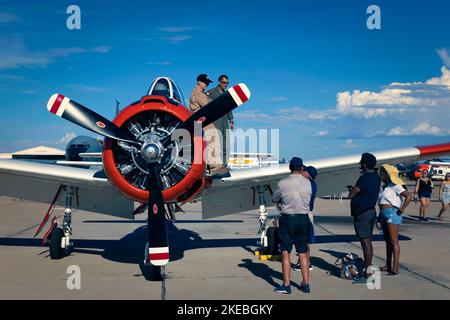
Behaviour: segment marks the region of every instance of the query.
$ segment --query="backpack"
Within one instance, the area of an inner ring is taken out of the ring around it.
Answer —
[[[363,260],[353,253],[349,253],[337,259],[335,263],[336,266],[340,267],[341,271],[340,275],[342,279],[355,280],[360,278],[363,276],[364,268],[364,264]]]

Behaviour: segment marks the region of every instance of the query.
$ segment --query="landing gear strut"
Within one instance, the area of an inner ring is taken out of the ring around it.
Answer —
[[[65,212],[64,210],[62,225],[59,221],[55,221],[55,223],[52,229],[50,236],[50,255],[51,259],[60,259],[69,254],[73,244],[70,240],[70,236],[72,235],[71,220],[72,205],[72,201],[74,193],[74,187],[63,187],[64,192],[66,197],[65,202]]]
[[[278,246],[278,214],[269,214],[266,207],[266,202],[265,195],[266,191],[270,191],[270,187],[266,185],[264,186],[259,186],[255,189],[258,194],[259,208],[259,229],[258,234],[260,234],[260,241],[257,242],[260,247],[260,253],[267,255],[275,255],[279,253]]]

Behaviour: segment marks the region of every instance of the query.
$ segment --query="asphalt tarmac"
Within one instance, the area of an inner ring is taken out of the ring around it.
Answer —
[[[315,208],[315,229],[317,243],[312,246],[311,295],[299,292],[300,272],[292,272],[293,290],[291,295],[274,294],[273,289],[282,282],[281,263],[276,261],[261,261],[251,251],[256,248],[258,221],[258,213],[253,210],[209,220],[201,220],[200,202],[187,204],[183,207],[186,213],[178,214],[177,220],[170,228],[171,260],[165,269],[166,277],[164,282],[147,281],[142,275],[141,269],[146,239],[145,215],[139,215],[135,221],[125,220],[93,213],[75,210],[72,216],[74,250],[71,255],[59,260],[50,260],[48,248],[40,246],[40,238],[32,238],[48,205],[3,197],[0,200],[0,299],[229,299],[395,299],[450,299],[450,211],[445,214],[443,222],[432,219],[427,222],[418,222],[419,203],[411,203],[407,210],[404,221],[400,228],[401,264],[400,274],[392,277],[381,272],[380,289],[370,289],[363,285],[339,277],[340,269],[334,264],[338,256],[351,252],[363,256],[359,243],[354,234],[352,219],[349,214],[349,201],[318,199]],[[375,229],[374,264],[384,265],[385,247],[382,235]],[[441,207],[435,194],[428,213],[434,219]],[[75,269],[80,271],[79,289],[74,288],[73,273]],[[292,254],[292,262],[297,259]],[[60,208],[56,213],[63,213]]]

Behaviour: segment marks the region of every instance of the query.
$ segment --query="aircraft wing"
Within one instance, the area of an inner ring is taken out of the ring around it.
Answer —
[[[289,164],[280,164],[275,166],[236,170],[231,171],[231,177],[224,178],[219,180],[214,180],[210,188],[206,189],[202,195],[202,212],[205,219],[259,208],[259,196],[258,191],[264,192],[267,206],[271,205],[271,194],[275,189],[279,180],[289,175]],[[352,155],[306,161],[304,165],[317,167],[318,173],[316,180],[318,187],[317,197],[337,194],[347,191],[346,186],[355,184],[359,174],[359,162],[361,158],[361,154]],[[377,159],[377,166],[385,164],[407,163],[422,159],[427,159],[450,154],[450,143],[435,145],[373,152]]]
[[[55,195],[60,185],[71,186],[77,189],[77,194],[73,200],[73,208],[83,210],[97,212],[109,215],[133,219],[134,202],[124,196],[111,184],[102,171],[80,168],[62,166],[10,159],[0,159],[0,195],[29,200],[44,203],[50,203]],[[65,206],[65,200],[64,193],[61,194],[56,204],[61,206]]]

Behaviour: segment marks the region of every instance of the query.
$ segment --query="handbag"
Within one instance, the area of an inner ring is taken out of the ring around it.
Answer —
[[[338,258],[335,263],[336,266],[340,267],[340,274],[341,278],[349,280],[355,280],[360,278],[363,276],[364,268],[364,264],[363,260],[353,253],[350,253]]]

